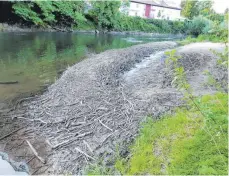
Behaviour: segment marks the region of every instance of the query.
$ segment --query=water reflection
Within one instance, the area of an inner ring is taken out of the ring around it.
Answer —
[[[0,82],[17,81],[20,83],[11,85],[0,84],[0,102],[7,99],[12,98],[24,93],[28,93],[40,90],[44,84],[50,84],[56,80],[59,73],[66,69],[66,67],[70,66],[85,58],[87,53],[98,53],[108,49],[117,48],[123,48],[139,43],[134,41],[148,42],[151,41],[174,40],[174,38],[161,36],[154,37],[140,36],[103,35],[77,33],[53,33],[43,32],[37,33],[0,33]],[[129,37],[132,40],[128,40]]]

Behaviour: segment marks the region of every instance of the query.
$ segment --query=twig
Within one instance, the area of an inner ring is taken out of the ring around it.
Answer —
[[[84,140],[83,141],[83,142],[87,147],[92,154],[93,152],[93,151],[89,144]]]
[[[101,125],[102,125],[109,130],[113,132],[113,130],[103,123],[102,122],[101,120],[98,120]]]
[[[35,149],[27,139],[26,141],[34,154],[44,165],[46,163],[45,159],[44,159],[38,155],[37,151]]]
[[[35,157],[35,156],[31,157],[26,163],[27,164],[32,161]]]
[[[20,82],[17,81],[9,81],[5,82],[0,82],[0,84],[16,84]]]
[[[86,133],[76,136],[75,138],[71,140],[67,140],[53,146],[48,139],[47,141],[46,139],[47,144],[53,149],[55,149],[62,146],[69,144],[73,142],[79,138],[83,137],[92,133],[93,132],[86,132]]]
[[[23,128],[25,127],[21,127],[21,128],[15,130],[0,138],[0,140],[2,140],[7,137],[22,129]]]
[[[41,166],[39,167],[32,173],[30,174],[33,175],[39,170],[43,167]]]
[[[78,148],[76,147],[75,149],[82,154],[83,154],[87,157],[93,160],[95,160],[93,157],[89,156],[89,155]]]
[[[48,123],[40,119],[30,119],[20,116],[13,116],[12,119],[16,118],[19,119],[23,119],[33,122],[37,121],[42,123],[46,124]]]

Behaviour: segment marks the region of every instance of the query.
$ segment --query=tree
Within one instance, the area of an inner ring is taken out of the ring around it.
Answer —
[[[12,8],[14,13],[19,16],[23,20],[39,26],[43,26],[45,27],[48,25],[56,25],[56,24],[65,26],[72,27],[72,25],[76,25],[86,20],[83,14],[84,7],[85,3],[82,1],[28,1],[22,2],[16,1],[12,1]]]
[[[199,1],[197,2],[197,6],[199,14],[204,15],[202,16],[207,16],[214,12],[212,8],[213,4],[213,1],[209,0],[207,1]]]
[[[122,0],[121,2],[121,6],[120,10],[123,14],[128,15],[130,4],[129,0]]]
[[[214,1],[208,0],[208,1],[188,0],[182,0],[181,3],[181,7],[182,9],[181,14],[186,17],[190,19],[194,19],[192,18],[199,15],[207,16],[206,17],[213,13],[214,12],[212,8],[213,2]]]
[[[92,1],[92,10],[89,11],[90,16],[91,15],[95,22],[99,30],[104,29],[108,29],[108,30],[112,29],[116,22],[117,22],[116,18],[119,13],[119,9],[121,5],[121,2],[119,1]]]
[[[182,0],[181,3],[181,9],[182,7],[181,15],[183,15],[183,16],[188,18],[191,19],[195,16],[198,16],[199,15],[198,2],[199,1],[187,0]]]

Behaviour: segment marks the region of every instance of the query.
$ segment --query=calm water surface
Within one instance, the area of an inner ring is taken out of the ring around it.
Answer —
[[[175,40],[179,38],[164,35],[160,36],[142,36],[120,35],[99,35],[84,33],[65,33],[37,32],[32,33],[0,33],[0,82],[17,81],[19,82],[16,84],[0,84],[0,103],[7,100],[11,100],[22,95],[27,96],[31,93],[33,93],[43,89],[45,85],[48,85],[54,82],[63,71],[68,67],[84,59],[88,53],[97,53],[114,48],[122,48],[141,43],[157,41]]]

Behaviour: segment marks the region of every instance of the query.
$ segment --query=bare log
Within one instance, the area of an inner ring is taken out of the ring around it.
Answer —
[[[44,164],[46,163],[45,159],[44,159],[38,155],[37,151],[36,150],[28,140],[25,141],[28,143],[28,144],[30,148],[36,157]]]
[[[89,156],[89,155],[78,148],[76,147],[75,149],[79,152],[84,155],[88,158],[93,159],[91,160],[95,160],[93,157]]]
[[[9,136],[15,133],[23,128],[23,127],[20,128],[15,130],[11,132],[0,138],[0,141]]]
[[[109,130],[113,132],[113,130],[109,127],[103,123],[102,122],[101,120],[98,120],[100,124]]]
[[[0,84],[18,84],[20,82],[16,81],[8,81],[4,82],[0,82]]]

